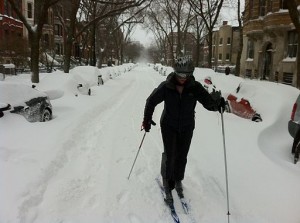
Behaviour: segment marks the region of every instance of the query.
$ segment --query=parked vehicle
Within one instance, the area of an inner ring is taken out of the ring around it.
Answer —
[[[37,90],[29,86],[23,84],[0,82],[0,104],[4,105],[7,104],[11,105],[9,112],[18,114],[22,115],[30,122],[36,122],[38,121],[43,122],[48,121],[52,119],[52,106],[48,97],[46,93]]]
[[[250,103],[247,99],[243,98],[239,98],[235,95],[233,94],[229,94],[226,99],[225,110],[226,112],[235,114],[236,115],[243,118],[253,120],[251,121],[257,122],[261,122],[262,120],[261,115],[254,110]],[[204,79],[203,84],[204,87],[211,95],[213,92],[217,92],[216,87],[212,82],[211,77],[210,78],[209,76]],[[236,93],[237,95],[241,87],[241,85],[239,85],[237,91],[236,89]]]
[[[291,114],[291,118],[288,123],[288,130],[290,134],[294,139],[291,153],[294,154],[294,163],[298,163],[297,162],[299,158],[300,148],[300,95],[299,95],[296,100],[293,106]]]
[[[242,98],[238,100],[239,99],[235,96],[231,94],[229,94],[227,98],[227,99],[229,106],[229,111],[227,112],[230,112],[240,117],[244,118],[249,119],[255,122],[261,122],[262,120],[261,116],[254,110],[247,99]]]

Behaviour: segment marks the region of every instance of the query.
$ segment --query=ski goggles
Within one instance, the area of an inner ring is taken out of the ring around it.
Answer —
[[[190,76],[192,75],[189,73],[184,73],[176,72],[177,77],[184,79],[189,77]]]

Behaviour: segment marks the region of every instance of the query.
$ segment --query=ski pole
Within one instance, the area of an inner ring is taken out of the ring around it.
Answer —
[[[228,177],[227,164],[226,151],[225,136],[224,125],[223,114],[223,110],[221,107],[221,114],[222,130],[223,139],[224,155],[225,170],[226,182],[226,186],[227,202],[227,209],[228,223],[230,222],[229,218],[230,214],[229,207],[229,196],[228,181]]]
[[[132,166],[130,172],[128,176],[128,181],[130,177],[130,176],[136,161],[139,153],[144,140],[146,134],[146,130],[143,136],[142,140],[139,147],[135,158]]]

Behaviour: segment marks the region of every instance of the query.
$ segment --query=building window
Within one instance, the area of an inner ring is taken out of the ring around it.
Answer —
[[[176,50],[177,46],[175,45],[173,45],[173,51],[171,52],[176,52]]]
[[[266,12],[266,4],[265,0],[259,0],[259,16],[265,16]]]
[[[230,54],[228,52],[226,55],[226,60],[229,61],[230,59]]]
[[[219,60],[222,60],[222,54],[219,54]]]
[[[58,24],[55,24],[54,29],[54,34],[58,36],[62,36],[62,26]]]
[[[219,40],[219,44],[222,45],[223,43],[223,38],[220,38]]]
[[[9,15],[7,16],[12,16],[12,13],[10,5],[8,2],[8,0],[4,0],[4,14]]]
[[[248,10],[249,15],[249,19],[251,19],[253,15],[252,13],[253,11],[253,0],[249,0],[249,12]]]
[[[227,39],[227,44],[231,44],[231,38],[229,36]]]
[[[32,2],[28,2],[27,5],[27,17],[31,19],[32,17],[33,19],[33,6]]]
[[[298,40],[298,36],[296,31],[292,31],[288,32],[288,38],[287,55],[289,57],[296,57],[297,55]]]
[[[253,59],[254,57],[254,44],[253,40],[248,40],[247,47],[247,58]]]
[[[56,45],[55,49],[55,53],[58,55],[61,55],[62,49],[61,45],[58,43],[54,44]]]
[[[252,74],[252,70],[250,69],[246,69],[246,73],[245,71],[246,75],[246,77],[251,78]]]
[[[287,0],[280,0],[280,8],[283,9],[288,9],[287,6],[287,2],[286,4]]]
[[[284,72],[283,74],[283,78],[282,83],[288,85],[292,85],[293,81],[293,73],[288,73]]]
[[[273,10],[273,0],[268,0],[267,3],[267,10],[268,12],[272,12]]]

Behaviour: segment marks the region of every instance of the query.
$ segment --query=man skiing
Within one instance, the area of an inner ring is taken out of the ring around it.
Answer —
[[[156,106],[160,103],[164,101],[164,109],[162,113],[160,123],[161,127],[161,131],[164,147],[164,152],[162,153],[161,168],[161,173],[163,181],[163,185],[166,196],[165,201],[169,204],[173,204],[173,199],[171,191],[175,188],[180,198],[183,198],[183,191],[181,182],[184,178],[185,169],[187,161],[187,157],[195,125],[195,107],[198,100],[207,110],[223,112],[225,108],[225,100],[220,94],[210,95],[198,81],[196,81],[193,75],[194,67],[192,60],[187,57],[181,57],[176,60],[174,66],[174,72],[170,73],[165,81],[162,82],[151,94],[147,99],[144,111],[144,118],[142,124],[142,129],[149,132],[153,123],[152,116]]]

